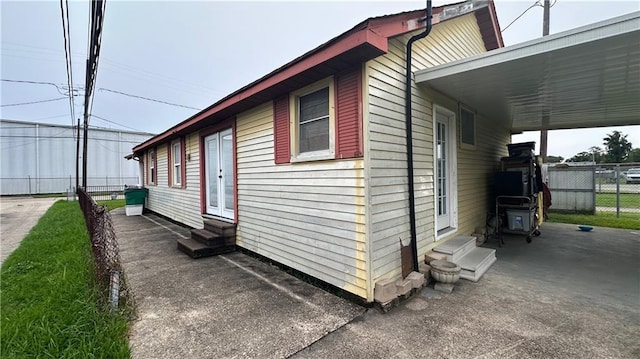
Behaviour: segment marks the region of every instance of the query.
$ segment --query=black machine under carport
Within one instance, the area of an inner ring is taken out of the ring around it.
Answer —
[[[535,142],[508,144],[509,156],[501,158],[501,171],[495,174],[495,208],[493,224],[495,234],[499,241],[500,246],[504,243],[503,238],[503,233],[526,234],[526,240],[529,244],[534,236],[540,236],[538,212],[538,192],[542,191],[543,186],[541,172],[534,153]]]

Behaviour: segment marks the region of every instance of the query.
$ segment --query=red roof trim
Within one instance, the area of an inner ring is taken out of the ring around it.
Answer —
[[[380,50],[381,52],[386,53],[388,49],[387,39],[374,32],[367,28],[364,28],[347,36],[326,48],[318,51],[310,56],[292,64],[281,71],[260,80],[251,85],[239,90],[203,111],[193,116],[189,119],[152,138],[144,143],[134,147],[134,153],[154,145],[190,127],[196,123],[230,106],[256,94],[308,69],[312,68],[340,54],[364,44],[368,44]]]
[[[425,15],[425,9],[417,10],[367,19],[341,35],[295,59],[261,78],[234,92],[200,112],[160,134],[133,148],[134,154],[153,146],[184,132],[201,121],[247,99],[279,84],[288,79],[358,47],[364,45],[368,45],[378,50],[382,53],[386,53],[388,49],[387,39],[396,36],[420,29],[425,27],[425,22],[421,21]],[[490,1],[488,6],[478,9],[488,11],[491,21],[478,21],[486,44],[493,42],[499,44],[499,48],[504,46],[498,24],[493,1]],[[446,7],[457,4],[448,4],[450,5],[433,8],[433,15],[441,14]],[[439,16],[434,16],[433,24],[439,23]]]

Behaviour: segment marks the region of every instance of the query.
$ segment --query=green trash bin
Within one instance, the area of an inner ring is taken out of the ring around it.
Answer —
[[[125,202],[125,211],[127,216],[140,215],[143,213],[144,206],[146,197],[148,192],[147,188],[136,186],[125,186],[124,190]]]

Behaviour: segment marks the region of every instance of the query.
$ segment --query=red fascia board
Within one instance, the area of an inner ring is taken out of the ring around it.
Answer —
[[[502,34],[498,20],[496,11],[494,1],[490,1],[489,4],[489,12],[491,20],[493,27],[493,31],[496,37],[496,39],[498,43],[498,47],[500,48],[504,47],[504,44]]]
[[[410,32],[421,29],[426,27],[426,13],[424,9],[378,18],[371,19],[371,26],[372,30],[384,37],[389,38],[401,35]],[[439,7],[435,8],[432,8],[432,25],[438,24],[438,17],[433,16],[443,11],[444,7]]]
[[[377,49],[382,53],[386,53],[388,49],[387,38],[367,28],[364,28],[349,35],[326,48],[318,51],[312,55],[297,62],[277,73],[245,89],[233,94],[187,120],[137,146],[133,150],[134,153],[138,152],[162,142],[175,135],[185,131],[200,121],[226,108],[253,96],[292,77],[344,53],[359,46],[367,44]]]

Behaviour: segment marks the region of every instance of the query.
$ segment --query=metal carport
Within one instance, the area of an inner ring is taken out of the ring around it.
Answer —
[[[430,87],[463,103],[493,121],[504,121],[506,126],[514,133],[522,131],[582,128],[640,124],[640,11],[519,44],[498,49],[476,56],[416,72],[415,83]]]

